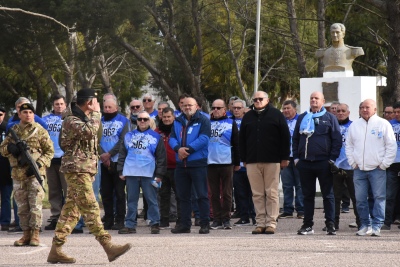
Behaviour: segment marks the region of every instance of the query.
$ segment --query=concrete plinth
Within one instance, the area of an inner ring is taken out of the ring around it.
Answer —
[[[300,112],[302,113],[310,108],[310,97],[311,93],[316,91],[323,92],[323,83],[338,83],[337,94],[338,99],[335,100],[349,105],[350,111],[350,120],[356,120],[359,116],[359,103],[366,99],[372,99],[376,101],[377,97],[377,78],[369,76],[356,76],[352,77],[334,77],[312,78],[304,78],[300,79]],[[326,106],[330,106],[331,100],[326,100]]]

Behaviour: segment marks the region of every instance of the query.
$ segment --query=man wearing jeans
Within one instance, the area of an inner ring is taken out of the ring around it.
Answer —
[[[294,164],[292,148],[291,145],[290,161],[288,167],[283,169],[281,172],[281,178],[284,197],[283,213],[278,216],[282,219],[289,218],[293,218],[293,213],[296,208],[297,214],[297,219],[304,219],[303,195],[301,187],[299,171],[297,169]],[[296,110],[297,104],[292,100],[288,100],[283,103],[282,112],[286,119],[289,129],[292,138],[294,130],[298,117]],[[294,198],[295,200],[295,207],[293,203]],[[295,197],[294,196],[294,189],[295,191]]]
[[[376,102],[371,99],[364,100],[360,107],[361,118],[353,122],[349,128],[348,136],[346,142],[346,154],[349,164],[354,170],[354,180],[356,203],[357,208],[360,218],[361,226],[359,230],[356,234],[360,236],[367,235],[380,236],[380,230],[385,218],[386,190],[386,170],[394,161],[396,154],[397,146],[393,130],[391,124],[386,120],[381,118],[376,115]],[[368,190],[370,189],[373,196],[374,202],[372,210],[372,218],[371,220],[368,203]]]
[[[169,143],[176,153],[176,159],[177,163],[175,173],[176,192],[181,204],[181,217],[180,224],[170,231],[175,234],[184,233],[190,233],[192,205],[191,204],[191,191],[193,185],[198,197],[198,201],[200,216],[200,227],[199,234],[209,234],[209,222],[210,206],[208,197],[207,178],[207,162],[209,141],[211,134],[211,128],[210,121],[197,110],[197,101],[193,98],[189,97],[184,99],[183,108],[184,114],[176,118],[170,137]]]
[[[400,187],[400,102],[396,102],[393,106],[394,114],[394,119],[389,121],[392,126],[397,144],[397,148],[396,157],[394,161],[386,171],[387,180],[386,191],[386,198],[385,219],[384,224],[380,230],[390,230],[393,219],[396,203],[396,198],[398,194]]]

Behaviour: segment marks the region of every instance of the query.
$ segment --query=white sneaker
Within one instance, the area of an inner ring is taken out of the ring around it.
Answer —
[[[373,229],[372,232],[371,236],[380,236],[381,235],[380,230],[378,227],[377,229]]]
[[[365,225],[364,227],[363,227],[358,231],[356,233],[357,236],[361,236],[370,235],[372,234],[372,230],[371,226],[366,227]]]

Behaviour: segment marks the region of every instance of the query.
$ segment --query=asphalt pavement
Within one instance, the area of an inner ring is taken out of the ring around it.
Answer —
[[[126,254],[113,263],[109,263],[103,249],[85,227],[83,234],[71,235],[62,250],[69,255],[75,257],[77,261],[73,266],[297,266],[400,266],[400,230],[395,224],[390,231],[383,231],[380,237],[365,236],[361,237],[355,235],[356,229],[347,226],[354,221],[353,212],[341,214],[340,228],[335,236],[329,236],[321,230],[324,226],[323,209],[315,209],[315,235],[302,236],[295,234],[302,224],[302,220],[296,218],[279,220],[276,235],[251,235],[254,226],[235,227],[231,230],[213,230],[207,235],[198,234],[199,227],[192,227],[191,234],[171,234],[170,229],[163,229],[159,235],[151,235],[149,227],[140,219],[136,234],[120,235],[115,231],[110,231],[114,242],[120,244],[128,242],[133,243],[133,248]],[[46,261],[54,232],[44,230],[40,239],[41,243],[40,247],[14,247],[13,242],[21,237],[21,234],[10,234],[6,232],[0,232],[0,266],[50,266]],[[44,210],[44,226],[50,214],[50,210]],[[317,197],[317,206],[320,206],[322,200]],[[237,219],[231,219],[232,225]]]

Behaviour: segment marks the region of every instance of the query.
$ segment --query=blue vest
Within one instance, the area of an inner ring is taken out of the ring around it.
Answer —
[[[335,165],[339,168],[346,170],[350,170],[352,169],[348,162],[345,152],[346,142],[347,135],[348,133],[348,129],[352,122],[353,121],[349,121],[349,122],[343,125],[340,125],[340,131],[342,138],[342,146],[341,148],[339,157],[336,160]]]
[[[232,132],[233,120],[228,118],[225,119],[214,121],[213,119],[211,122],[211,136],[209,141],[208,152],[208,159],[207,164],[232,164],[231,143]]]
[[[156,165],[155,156],[156,149],[161,136],[153,130],[149,129],[143,132],[136,130],[126,133],[124,140],[124,145],[127,151],[127,155],[124,163],[123,172],[123,176],[128,176],[153,177]]]
[[[396,157],[394,161],[394,163],[399,163],[400,161],[400,122],[395,119],[394,119],[390,121],[391,124],[394,132],[397,145],[397,150]]]
[[[102,123],[103,133],[102,137],[100,141],[100,145],[104,152],[109,152],[118,142],[122,132],[125,125],[128,121],[128,119],[120,114],[117,114],[113,119],[109,121],[105,121],[103,116],[101,120]],[[111,161],[116,162],[118,161],[118,152],[117,154],[111,157]]]
[[[156,110],[153,111],[153,112],[149,114],[150,118],[155,119],[158,115],[158,111]]]
[[[61,115],[50,114],[42,118],[43,120],[47,125],[47,129],[50,137],[53,142],[54,152],[54,158],[61,158],[64,154],[63,150],[60,148],[59,143],[59,137],[61,126],[63,121]]]
[[[291,138],[290,153],[290,157],[293,157],[292,144],[292,139],[294,131],[295,126],[299,115],[296,113],[295,117],[292,119],[287,119],[286,117],[286,119],[288,126]]]

